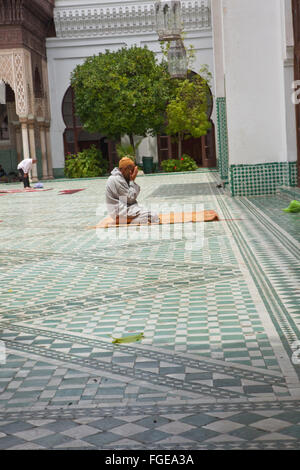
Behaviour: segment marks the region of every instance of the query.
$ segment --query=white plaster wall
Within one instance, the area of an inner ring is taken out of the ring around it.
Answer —
[[[227,105],[229,144],[229,158],[230,164],[252,164],[287,161],[285,110],[285,93],[282,51],[281,20],[281,0],[223,0],[224,53],[225,65],[225,81]]]
[[[86,57],[103,52],[107,49],[112,50],[116,50],[122,47],[126,46],[130,47],[135,44],[142,47],[145,45],[156,53],[159,61],[162,56],[159,42],[157,36],[152,34],[147,34],[138,36],[124,36],[121,38],[112,37],[96,38],[51,38],[47,40],[47,47],[48,69],[50,89],[50,103],[52,120],[51,123],[51,138],[53,165],[54,168],[64,168],[64,160],[63,133],[65,129],[65,125],[62,118],[62,101],[65,93],[70,84],[70,79],[71,73],[77,65],[83,63]],[[186,47],[190,44],[194,45],[196,57],[191,70],[198,72],[202,64],[207,64],[210,71],[213,75],[213,58],[212,33],[210,31],[197,33],[192,32],[187,35],[185,41]],[[139,150],[139,155],[152,155],[157,162],[157,152],[156,139],[150,138],[141,143]],[[67,2],[67,0],[60,0],[59,4]],[[214,95],[214,85],[212,82],[212,91]],[[213,115],[213,121],[215,118],[215,109]],[[74,4],[73,0],[70,3]]]
[[[296,123],[296,119],[295,106],[292,101],[292,94],[294,91],[292,88],[292,84],[294,80],[294,69],[293,65],[289,65],[287,64],[284,69],[285,83],[285,92],[286,114],[286,136],[287,156],[287,160],[291,162],[297,161],[297,144]]]
[[[212,14],[213,45],[214,69],[214,82],[216,98],[225,96],[225,85],[224,78],[225,80],[224,59],[224,52],[223,21],[223,17],[222,0],[212,0],[211,4]]]
[[[281,0],[282,4],[283,17],[284,25],[284,30],[285,36],[284,41],[284,45],[286,48],[295,46],[294,45],[294,37],[293,24],[292,5],[292,1],[290,0]]]
[[[288,161],[297,161],[297,145],[296,122],[295,106],[292,101],[292,94],[294,91],[292,84],[294,80],[294,34],[293,27],[292,4],[291,0],[281,0],[282,22],[282,38],[283,52],[284,66],[285,98],[286,120],[286,135],[287,157]]]

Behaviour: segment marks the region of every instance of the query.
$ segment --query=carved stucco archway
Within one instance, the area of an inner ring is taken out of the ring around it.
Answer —
[[[33,108],[33,103],[29,103],[28,89],[30,92],[31,97],[33,97],[32,88],[32,81],[31,66],[30,53],[22,49],[16,50],[2,50],[0,54],[0,79],[9,84],[15,93],[16,103],[16,113],[21,118],[26,118],[29,113],[29,107]]]
[[[49,133],[50,119],[50,113],[46,92],[42,98],[35,98],[34,92],[32,70],[31,57],[30,52],[25,49],[14,49],[12,50],[1,50],[0,55],[0,79],[9,85],[13,90],[15,94],[16,113],[19,118],[21,126],[23,150],[23,157],[36,159],[35,126],[37,121],[39,129],[42,151],[42,156],[43,178],[53,178]],[[42,71],[44,85],[48,86],[47,75],[47,67],[45,62]],[[32,177],[33,181],[37,180],[37,168],[35,164],[32,169]]]

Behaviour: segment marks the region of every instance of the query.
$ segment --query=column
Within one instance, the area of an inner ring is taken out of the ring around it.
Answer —
[[[24,159],[30,158],[29,148],[28,131],[28,123],[26,118],[24,119],[20,119],[21,125],[22,140],[23,148],[23,155]]]
[[[48,122],[45,123],[46,141],[46,149],[47,159],[48,175],[48,179],[53,179],[53,173],[52,156],[51,149],[50,130],[50,123]]]
[[[223,0],[224,12],[223,18],[224,30],[224,49],[226,80],[226,92],[228,127],[228,137],[231,165],[278,163],[286,160],[284,109],[284,87],[280,9],[278,0],[251,0],[251,2],[242,2],[238,0]]]
[[[230,186],[233,195],[242,196],[273,194],[278,186],[284,184],[287,156],[285,110],[285,98],[282,36],[280,10],[280,0],[252,0],[244,3],[239,0],[223,0],[224,56],[226,79],[225,87],[226,91],[230,175]]]
[[[48,175],[47,158],[46,139],[45,131],[45,127],[44,122],[39,122],[40,140],[41,144],[42,160],[42,179],[48,179]]]
[[[22,141],[21,130],[21,126],[17,124],[18,125],[15,125],[16,146],[17,156],[18,163],[20,163],[22,160]]]
[[[30,120],[29,122],[28,120],[29,134],[30,150],[30,154],[32,159],[37,159],[36,155],[35,136],[35,122],[34,120]],[[32,182],[36,182],[38,181],[37,170],[37,163],[32,166],[31,174],[31,178]]]
[[[218,169],[222,180],[227,181],[229,176],[228,171],[229,150],[228,145],[227,111],[226,97],[225,92],[225,74],[224,51],[224,39],[223,16],[223,4],[222,0],[212,0],[211,4],[212,12],[213,39],[214,51],[214,68],[215,94],[217,117],[217,140],[218,144],[217,148],[218,162]]]

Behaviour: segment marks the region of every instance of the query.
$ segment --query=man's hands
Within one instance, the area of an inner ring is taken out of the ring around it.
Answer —
[[[135,166],[130,175],[130,180],[133,181],[136,179],[138,172],[138,168],[139,167]]]

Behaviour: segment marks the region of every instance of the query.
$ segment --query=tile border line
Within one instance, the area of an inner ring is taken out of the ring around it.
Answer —
[[[272,285],[268,286],[269,282],[260,267],[253,255],[252,252],[248,253],[249,249],[240,229],[235,225],[228,221],[228,227],[234,238],[236,245],[242,256],[261,298],[265,306],[271,320],[280,339],[286,355],[289,358],[291,354],[290,344],[287,339],[285,331],[278,326],[282,320],[277,320],[275,312],[277,308],[277,314],[286,319],[286,315],[284,313],[285,308],[274,289]],[[290,375],[300,378],[300,371],[293,367],[292,368],[291,360],[289,363]],[[270,307],[270,302],[267,298],[265,292],[271,292],[273,297],[272,302],[273,303],[277,304],[275,311]],[[291,331],[294,335],[295,341],[297,338],[297,333],[299,336],[299,331],[296,325],[291,326],[288,322]],[[230,213],[222,200],[220,204],[224,204],[224,208]],[[258,276],[262,282],[260,284],[257,278]],[[284,332],[284,337],[279,335]],[[240,239],[243,243],[238,243]],[[261,288],[263,284],[264,288]]]

